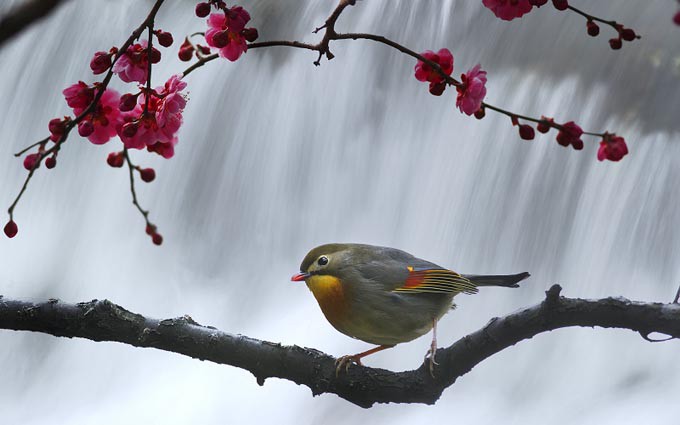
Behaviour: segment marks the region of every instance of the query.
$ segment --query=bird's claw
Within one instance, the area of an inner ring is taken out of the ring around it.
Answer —
[[[436,348],[429,348],[424,358],[424,361],[427,361],[429,358],[429,369],[431,377],[434,378],[434,366],[439,364],[435,359],[436,352]]]
[[[346,355],[339,358],[335,360],[336,370],[336,377],[339,377],[340,370],[344,368],[346,374],[349,368],[352,363],[361,366],[363,366],[359,357],[352,355]]]

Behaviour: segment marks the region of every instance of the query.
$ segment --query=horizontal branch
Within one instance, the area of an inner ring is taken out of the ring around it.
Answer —
[[[374,368],[354,366],[336,376],[335,358],[314,349],[283,345],[219,331],[215,328],[198,324],[188,316],[173,319],[157,320],[133,313],[107,300],[68,304],[54,299],[39,303],[11,300],[0,297],[0,329],[31,331],[66,337],[78,337],[98,341],[114,341],[138,347],[149,347],[185,355],[194,358],[237,367],[250,371],[261,386],[269,376],[286,379],[309,387],[314,395],[331,392],[361,407],[369,407],[376,403],[435,403],[446,388],[486,358],[521,341],[547,331],[574,326],[630,329],[640,333],[646,340],[653,331],[680,339],[680,304],[670,304],[633,302],[620,297],[592,300],[566,298],[559,295],[561,288],[556,284],[546,294],[546,299],[539,304],[491,321],[481,329],[462,338],[447,348],[438,350],[436,355],[439,362],[432,379],[429,373],[429,363],[424,363],[416,370],[397,372]]]

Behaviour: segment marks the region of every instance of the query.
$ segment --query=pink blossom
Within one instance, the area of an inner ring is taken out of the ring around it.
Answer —
[[[606,134],[602,141],[600,142],[600,146],[597,155],[599,161],[606,159],[613,161],[620,161],[628,152],[627,146],[623,137]]]
[[[244,32],[246,23],[250,20],[250,16],[247,11],[241,7],[233,7],[224,13],[214,13],[209,16],[208,21],[208,29],[205,34],[206,41],[208,45],[219,49],[219,55],[231,61],[236,61],[247,49],[246,36],[242,33]]]
[[[482,0],[483,5],[492,11],[500,19],[509,21],[518,18],[532,10],[532,3],[528,0]]]
[[[69,107],[74,108],[85,109],[91,103],[94,98],[94,87],[91,87],[82,81],[77,82],[79,83],[70,86],[63,90],[63,94]]]
[[[468,115],[472,115],[480,109],[486,94],[486,89],[485,85],[487,81],[486,71],[481,70],[481,66],[478,64],[466,73],[461,75],[462,84],[457,87],[457,93],[456,106],[464,113]]]
[[[183,121],[182,113],[186,103],[186,96],[180,91],[186,88],[186,83],[182,81],[180,75],[174,75],[167,81],[163,87],[157,87],[148,99],[148,114],[144,114],[144,109],[147,105],[146,94],[139,95],[139,104],[131,111],[123,114],[117,129],[118,134],[126,148],[133,149],[142,149],[146,147],[150,152],[156,152],[166,158],[172,157],[174,153],[174,145],[178,142],[177,133]]]
[[[86,137],[94,144],[100,145],[107,142],[116,135],[116,128],[120,118],[120,112],[118,106],[120,97],[119,93],[111,89],[107,89],[103,94],[94,111],[87,115],[86,119],[81,122],[89,121],[93,127],[93,131]],[[86,109],[84,108],[74,108],[74,113],[78,116]]]
[[[148,42],[144,40],[141,42],[128,47],[127,51],[119,57],[113,67],[113,72],[117,74],[122,81],[127,82],[131,82],[135,81],[145,85],[148,75]],[[152,47],[151,58],[151,63],[157,63],[160,59],[160,52]]]
[[[452,74],[454,67],[454,60],[453,56],[449,50],[444,48],[435,53],[429,50],[420,54],[422,56],[431,61],[437,63],[447,76]],[[415,75],[416,79],[423,82],[427,81],[436,84],[443,82],[445,79],[439,72],[426,63],[420,60],[419,59],[415,67]]]

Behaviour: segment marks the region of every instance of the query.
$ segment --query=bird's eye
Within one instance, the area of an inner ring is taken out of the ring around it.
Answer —
[[[326,256],[322,256],[318,258],[317,263],[319,266],[323,266],[327,265],[329,261],[327,257]]]

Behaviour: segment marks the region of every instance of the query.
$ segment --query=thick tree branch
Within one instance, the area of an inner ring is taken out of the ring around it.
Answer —
[[[0,18],[0,47],[6,41],[13,37],[37,21],[45,17],[55,10],[65,0],[26,0]]]
[[[252,372],[261,386],[268,377],[284,378],[309,387],[314,395],[331,392],[361,407],[369,407],[376,403],[435,403],[445,389],[483,360],[504,349],[540,333],[560,328],[575,326],[631,329],[646,338],[651,333],[656,332],[680,339],[680,304],[638,303],[621,297],[595,300],[565,298],[559,295],[561,288],[556,284],[546,294],[546,299],[539,304],[491,321],[481,329],[462,338],[447,348],[438,350],[437,357],[440,364],[435,370],[435,379],[430,376],[427,362],[415,370],[399,372],[355,366],[336,377],[335,358],[313,349],[278,344],[220,331],[212,327],[200,325],[187,316],[175,319],[157,320],[133,313],[107,300],[68,304],[55,300],[39,303],[10,300],[0,297],[0,329],[35,331],[57,336],[86,338],[95,341],[115,341],[139,347],[155,348],[245,369]]]

